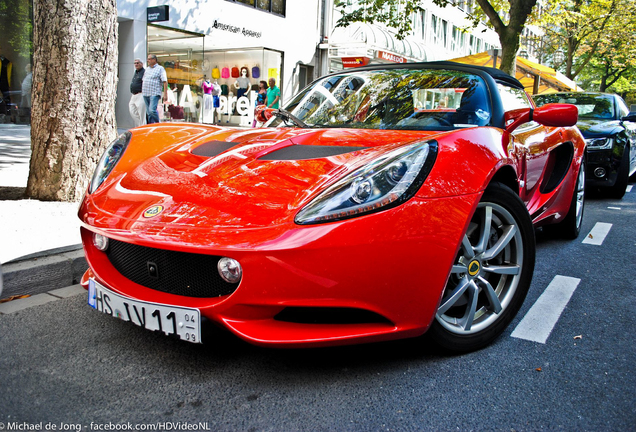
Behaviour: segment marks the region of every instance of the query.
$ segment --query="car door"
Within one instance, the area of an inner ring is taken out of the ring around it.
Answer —
[[[518,160],[520,181],[520,196],[526,205],[533,219],[541,214],[541,210],[550,198],[550,192],[554,191],[556,185],[551,185],[549,181],[552,173],[557,169],[564,169],[557,162],[568,155],[561,155],[557,152],[552,154],[563,142],[561,128],[543,126],[536,122],[531,121],[521,125],[513,131],[512,135],[517,151],[522,157]],[[498,85],[504,111],[509,111],[521,108],[533,108],[534,106],[527,94],[524,90],[507,86],[499,83]]]

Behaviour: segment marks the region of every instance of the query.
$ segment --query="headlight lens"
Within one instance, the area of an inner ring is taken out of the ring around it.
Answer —
[[[608,149],[612,148],[613,141],[612,138],[606,137],[602,138],[587,139],[585,140],[587,145],[589,148],[600,149]]]
[[[433,141],[419,143],[395,150],[343,178],[319,195],[296,215],[295,222],[299,224],[310,224],[335,221],[381,210],[398,205],[410,199],[421,186],[432,167],[437,153],[437,143]]]
[[[94,172],[89,188],[89,193],[94,193],[97,189],[108,176],[123,154],[132,136],[131,132],[125,132],[109,145],[102,156]]]

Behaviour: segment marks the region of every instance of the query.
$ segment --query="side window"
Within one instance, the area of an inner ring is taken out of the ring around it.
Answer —
[[[497,83],[502,102],[503,108],[505,112],[516,109],[525,108],[533,108],[529,98],[524,90],[507,86],[500,83]],[[513,133],[513,135],[525,132],[540,125],[536,121],[531,121],[519,126]]]
[[[618,112],[619,116],[618,117],[619,119],[628,115],[629,113],[629,109],[623,99],[619,97],[617,97],[617,104]]]
[[[497,85],[500,93],[503,107],[504,111],[508,111],[521,108],[531,108],[532,106],[527,95],[525,91],[521,89],[514,88],[498,83]]]

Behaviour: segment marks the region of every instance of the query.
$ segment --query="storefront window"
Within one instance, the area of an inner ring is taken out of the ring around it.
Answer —
[[[0,123],[9,123],[30,124],[32,76],[33,33],[32,18],[32,0],[0,0],[0,27],[3,31],[0,40]]]
[[[208,96],[204,93],[202,101],[202,113],[201,122],[208,123],[238,125],[248,127],[252,125],[254,118],[254,109],[257,103],[259,87],[261,80],[268,84],[270,79],[274,79],[276,86],[280,89],[282,75],[283,53],[263,48],[249,49],[217,50],[205,52],[203,63],[198,78],[206,87]]]
[[[204,48],[204,37],[200,34],[182,31],[154,25],[148,25],[148,54],[156,54],[158,63],[165,68],[169,84],[168,99],[160,113],[163,121],[182,121],[199,122],[203,121],[201,107],[203,98],[202,83],[203,58]]]

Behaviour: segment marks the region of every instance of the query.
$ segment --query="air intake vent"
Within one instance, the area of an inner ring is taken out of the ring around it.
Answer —
[[[291,160],[302,160],[322,158],[344,154],[366,149],[368,147],[337,146],[303,145],[292,145],[272,152],[261,157],[260,160],[278,161]]]
[[[223,280],[218,273],[217,264],[221,257],[202,254],[196,254],[144,247],[110,239],[109,248],[106,253],[113,266],[125,277],[138,284],[154,290],[177,295],[202,298],[217,297],[232,294],[239,284],[231,284]]]
[[[235,142],[215,141],[209,141],[198,146],[191,150],[191,153],[195,155],[207,157],[213,157],[218,155],[239,144]]]

